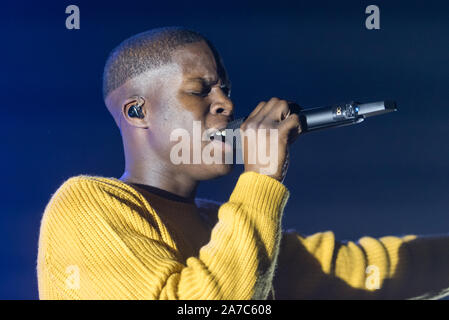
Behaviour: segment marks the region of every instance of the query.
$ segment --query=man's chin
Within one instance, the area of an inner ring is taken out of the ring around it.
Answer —
[[[212,165],[207,165],[207,168],[203,168],[205,169],[200,173],[201,177],[199,180],[209,180],[218,178],[224,176],[228,174],[233,170],[234,166],[233,164],[210,164]]]
[[[224,164],[220,165],[220,176],[226,175],[230,173],[231,173],[232,169],[233,171],[234,165],[232,164]]]

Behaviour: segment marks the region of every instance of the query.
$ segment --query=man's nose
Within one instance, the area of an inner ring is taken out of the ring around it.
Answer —
[[[226,95],[224,93],[221,89],[220,92],[216,94],[214,98],[214,102],[212,103],[210,112],[215,115],[223,115],[229,117],[233,115],[233,111],[234,107],[232,102],[230,98]]]

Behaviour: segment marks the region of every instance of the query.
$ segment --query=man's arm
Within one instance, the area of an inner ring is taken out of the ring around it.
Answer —
[[[421,298],[440,298],[448,294],[449,284],[449,236],[418,237],[414,236],[396,237],[389,236],[376,239],[369,237],[363,237],[357,242],[336,242],[333,232],[322,232],[305,238],[293,231],[283,233],[277,269],[274,282],[276,298],[281,299],[319,298],[330,299],[398,299]]]
[[[39,291],[41,299],[259,299],[266,298],[272,286],[272,280],[281,234],[281,215],[288,197],[288,191],[281,183],[272,178],[253,172],[249,172],[241,175],[229,200],[220,207],[218,214],[218,222],[212,230],[210,242],[201,248],[198,257],[190,257],[183,265],[180,252],[165,226],[152,209],[147,207],[148,220],[141,216],[142,202],[136,195],[100,182],[82,178],[72,178],[60,188],[48,205],[42,221],[39,245],[38,267]]]

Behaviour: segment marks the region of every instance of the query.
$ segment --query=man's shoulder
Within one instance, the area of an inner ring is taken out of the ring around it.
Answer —
[[[142,200],[137,192],[127,185],[116,178],[110,178],[106,177],[81,174],[82,175],[72,176],[63,182],[52,196],[46,208],[46,211],[56,207],[66,207],[73,211],[78,208],[85,208],[94,206],[104,208],[108,206],[118,206],[122,207],[124,203],[131,205],[141,204]]]
[[[105,186],[109,185],[112,186],[121,185],[124,183],[119,180],[115,178],[84,174],[74,176],[70,177],[61,184],[60,189],[66,187],[74,188],[81,187],[88,185],[94,185]]]
[[[73,176],[64,181],[60,186],[55,193],[56,194],[66,191],[90,193],[103,192],[107,193],[110,192],[117,193],[121,193],[125,195],[133,194],[133,189],[118,179],[111,177],[96,176],[92,175],[82,174],[81,175]]]

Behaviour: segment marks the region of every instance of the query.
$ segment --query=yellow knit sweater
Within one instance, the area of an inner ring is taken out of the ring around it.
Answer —
[[[46,208],[41,225],[37,268],[40,299],[232,299],[365,298],[393,298],[434,297],[444,294],[449,285],[449,237],[386,237],[379,239],[364,237],[357,242],[337,242],[332,232],[321,232],[305,238],[293,231],[281,232],[281,218],[289,193],[283,184],[267,176],[252,172],[248,172],[241,175],[228,201],[221,205],[208,201],[185,202],[170,200],[136,187],[132,187],[117,179],[88,176],[77,176],[66,181],[53,196]]]

